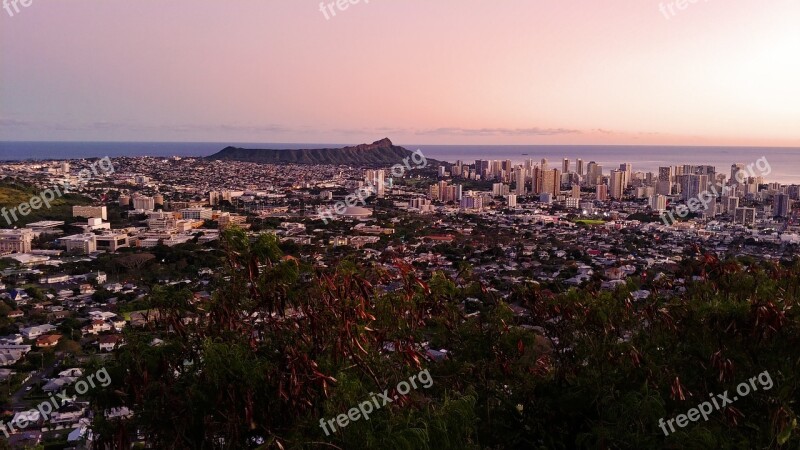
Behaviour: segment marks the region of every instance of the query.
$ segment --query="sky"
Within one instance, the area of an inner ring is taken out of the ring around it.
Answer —
[[[0,140],[285,142],[362,143],[388,137],[398,144],[617,144],[800,146],[800,0],[361,0],[356,3],[308,0],[28,0],[30,5],[0,9]]]

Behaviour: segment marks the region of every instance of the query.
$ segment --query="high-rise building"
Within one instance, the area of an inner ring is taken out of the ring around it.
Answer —
[[[750,226],[755,224],[756,212],[755,208],[740,207],[735,209],[734,223],[741,224],[746,226]]]
[[[654,187],[650,186],[640,186],[636,188],[636,198],[640,199],[644,199],[649,198],[655,195],[655,191]]]
[[[440,191],[439,186],[438,184],[434,184],[430,186],[429,185],[429,189],[428,196],[430,200],[440,201]]]
[[[580,204],[580,199],[578,198],[569,198],[565,199],[565,207],[569,209],[578,209]]]
[[[707,175],[709,178],[709,180],[714,179],[716,175],[716,170],[715,166],[705,165],[695,166],[695,174],[702,175]]]
[[[526,173],[522,165],[518,165],[515,171],[516,177],[516,183],[515,194],[521,196],[526,195]]]
[[[468,210],[475,210],[479,211],[483,209],[483,197],[474,194],[465,196],[461,199],[459,204],[461,209]]]
[[[538,166],[534,165],[530,172],[531,186],[531,193],[536,194],[540,193],[542,189],[542,181],[543,183],[542,172]]]
[[[528,159],[524,161],[524,167],[529,177],[531,176],[532,172],[533,169],[536,165],[532,159]]]
[[[595,183],[599,183],[597,184],[603,183],[603,166],[599,164],[596,164],[593,176],[595,177]]]
[[[579,157],[576,161],[576,173],[581,176],[584,174],[584,164],[582,159],[580,158]]]
[[[502,175],[503,171],[502,166],[502,162],[498,160],[492,160],[490,164],[490,172],[488,176],[497,179],[502,179]]]
[[[775,195],[775,202],[774,211],[775,217],[786,218],[790,217],[791,211],[791,201],[789,195],[782,193]]]
[[[488,170],[489,170],[489,161],[483,160],[476,160],[475,165],[476,175],[480,176],[481,179],[486,179]]]
[[[679,177],[681,180],[681,190],[684,200],[687,200],[691,198],[700,198],[701,193],[708,191],[708,176],[704,175],[682,175]]]
[[[432,200],[436,200],[444,202],[455,202],[461,200],[462,190],[462,185],[449,185],[446,181],[442,180],[437,184],[429,187],[429,196]]]
[[[609,182],[610,186],[610,196],[615,199],[622,199],[624,195],[625,187],[625,172],[620,170],[612,170]]]
[[[576,184],[572,184],[571,194],[571,198],[575,198],[580,199],[581,195],[581,190],[580,185]]]
[[[725,211],[730,217],[734,217],[736,209],[739,208],[739,197],[731,196],[726,199],[724,203]]]
[[[542,172],[542,188],[540,193],[550,193],[554,197],[560,192],[561,178],[561,172],[557,169],[550,169]]]
[[[708,175],[696,175],[692,174],[690,175],[681,175],[685,181],[684,191],[682,189],[683,198],[686,200],[693,198],[700,198],[701,194],[708,191]]]
[[[664,180],[659,180],[656,184],[656,194],[661,195],[667,196],[671,195],[672,189],[672,182]]]
[[[450,185],[445,181],[441,181],[436,185],[432,185],[429,189],[429,195],[432,200],[438,200],[444,202],[456,202],[462,199],[462,185]]]
[[[735,185],[742,184],[747,179],[745,169],[745,165],[741,163],[731,165],[731,177],[728,184]]]
[[[666,210],[667,200],[666,196],[662,195],[653,195],[650,199],[650,208],[654,211],[661,213]]]
[[[570,164],[570,160],[568,158],[564,158],[563,160],[562,167],[562,173],[567,174],[565,173],[569,173]]]
[[[600,201],[606,201],[608,198],[608,188],[606,185],[602,184],[597,184],[596,187],[596,199]]]
[[[385,198],[385,171],[381,169],[376,170],[367,170],[365,174],[365,182],[366,184],[375,188],[375,192],[378,198]]]
[[[594,186],[598,184],[600,176],[602,178],[602,166],[598,165],[595,161],[590,161],[587,166],[586,184],[589,186]]]
[[[517,196],[513,194],[506,195],[507,205],[510,208],[515,208],[517,205]]]
[[[672,181],[673,173],[672,166],[667,166],[669,167],[659,167],[659,174],[658,179],[659,181],[670,182]]]
[[[441,201],[445,201],[446,203],[447,193],[449,185],[447,181],[442,180],[438,182],[439,188],[438,190],[439,194],[439,200]]]
[[[628,163],[621,163],[619,169],[622,173],[623,171],[624,177],[623,182],[623,186],[626,187],[630,186],[632,181],[632,164]]]

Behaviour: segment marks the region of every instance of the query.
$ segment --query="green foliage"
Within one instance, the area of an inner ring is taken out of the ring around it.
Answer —
[[[510,299],[531,313],[523,318],[483,286],[466,263],[459,266],[455,279],[436,271],[426,283],[413,268],[398,262],[393,269],[363,266],[349,257],[329,271],[315,273],[311,283],[301,281],[302,266],[283,254],[273,234],[250,236],[234,228],[222,235],[225,269],[215,281],[217,288],[210,301],[196,302],[190,292],[177,287],[155,287],[147,302],[159,315],[145,330],[126,330],[127,343],[110,369],[115,388],[101,396],[99,407],[126,405],[137,410],[135,421],[157,448],[297,448],[434,449],[525,448],[543,449],[742,448],[798,448],[795,405],[798,395],[800,266],[749,265],[697,255],[680,267],[680,276],[690,281],[679,296],[670,281],[641,277],[614,292],[575,288],[557,295],[533,283],[514,286]],[[767,371],[775,384],[771,390],[760,389],[702,420],[665,437],[658,423],[684,413],[701,402]],[[376,393],[389,392],[424,368],[432,374],[433,385],[417,390],[328,436],[318,422],[344,414]],[[97,419],[100,441],[125,438],[123,426]],[[439,362],[425,358],[422,344],[448,350],[449,357]],[[631,290],[648,289],[652,295],[647,300],[633,300]],[[154,335],[166,341],[162,346],[150,345]]]

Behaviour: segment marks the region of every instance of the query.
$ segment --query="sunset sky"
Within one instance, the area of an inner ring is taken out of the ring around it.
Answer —
[[[665,0],[647,0],[362,0],[326,20],[318,0],[35,0],[12,16],[0,9],[0,140],[315,142],[326,143],[361,143],[389,137],[398,144],[660,144],[800,146],[800,0],[700,0],[670,15]]]

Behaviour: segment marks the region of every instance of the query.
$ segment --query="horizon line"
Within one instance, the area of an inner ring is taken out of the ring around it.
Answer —
[[[427,144],[423,143],[405,144],[398,144],[390,139],[394,146],[451,146],[474,147],[499,146],[506,147],[658,147],[681,148],[746,148],[773,149],[800,149],[800,145],[796,146],[750,145],[701,145],[667,144],[463,144],[459,143],[441,144]],[[142,144],[217,144],[230,146],[232,144],[276,144],[299,145],[336,145],[347,146],[368,145],[386,138],[382,138],[376,141],[356,143],[290,142],[260,142],[210,141],[149,140],[145,141],[127,140],[90,140],[86,141],[80,140],[0,140],[0,144],[7,143],[62,143],[85,144],[117,144],[121,143]]]

